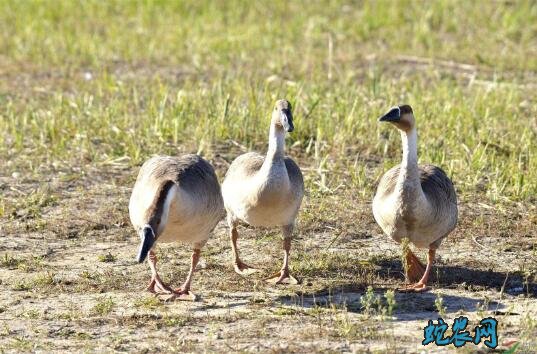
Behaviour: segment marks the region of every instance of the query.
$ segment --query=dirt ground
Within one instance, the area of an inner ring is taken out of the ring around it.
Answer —
[[[431,291],[420,294],[395,293],[395,306],[392,312],[384,294],[404,281],[400,259],[401,247],[384,236],[372,217],[370,199],[343,185],[337,193],[309,194],[305,200],[291,256],[291,269],[302,283],[295,286],[274,286],[263,282],[264,276],[279,269],[282,259],[278,231],[240,227],[239,246],[246,262],[257,266],[263,271],[245,279],[232,271],[227,227],[222,220],[202,254],[202,260],[194,277],[193,290],[198,296],[197,302],[163,302],[144,290],[149,278],[149,266],[135,262],[138,240],[129,223],[127,207],[131,189],[136,173],[122,160],[105,165],[84,169],[62,167],[41,170],[35,177],[0,176],[0,189],[6,201],[6,217],[0,220],[0,320],[0,352],[354,352],[416,353],[421,352],[489,352],[482,342],[478,347],[470,343],[458,350],[453,347],[422,346],[423,330],[428,320],[442,317],[450,326],[456,316],[468,316],[470,330],[484,317],[493,316],[499,323],[497,352],[513,348],[512,341],[516,341],[516,352],[533,352],[537,345],[537,300],[536,265],[537,215],[535,206],[512,203],[499,207],[461,197],[459,226],[441,247]],[[159,268],[164,279],[179,287],[188,269],[190,249],[182,245],[158,246]],[[224,158],[217,156],[211,159],[222,177],[226,167]],[[375,291],[366,301],[368,285]],[[312,172],[305,168],[306,181]]]

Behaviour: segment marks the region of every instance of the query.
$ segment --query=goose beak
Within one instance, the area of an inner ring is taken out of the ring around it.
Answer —
[[[151,249],[155,241],[155,238],[154,233],[151,227],[145,226],[147,227],[144,227],[140,234],[141,240],[140,246],[137,257],[137,261],[138,263],[142,263],[146,258],[148,253]]]
[[[282,110],[280,113],[281,121],[281,123],[286,132],[292,132],[294,129],[294,127],[292,119],[292,115],[290,111],[286,111]]]
[[[381,117],[379,119],[380,122],[396,122],[400,120],[401,116],[401,111],[399,107],[395,107],[391,109],[391,110]]]

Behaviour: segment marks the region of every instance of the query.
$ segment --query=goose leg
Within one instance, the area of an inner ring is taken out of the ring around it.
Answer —
[[[240,259],[237,244],[238,234],[237,227],[236,223],[232,222],[233,221],[228,221],[229,226],[230,230],[230,236],[232,247],[234,259],[234,268],[235,272],[243,276],[248,275],[254,273],[259,270],[246,264]]]
[[[409,292],[423,292],[428,290],[427,284],[432,268],[436,252],[436,249],[429,249],[426,268],[424,273],[420,280],[417,283],[411,284],[399,290]]]
[[[191,258],[191,263],[189,272],[185,281],[181,287],[174,290],[172,294],[163,299],[167,301],[180,300],[196,301],[196,295],[190,291],[190,288],[193,274],[198,263],[200,258],[200,249],[194,249]]]
[[[157,259],[156,255],[153,250],[150,250],[148,256],[148,262],[150,266],[152,274],[151,280],[147,288],[148,291],[155,294],[171,294],[174,290],[164,283],[163,283],[157,272],[156,265]]]
[[[405,274],[408,282],[413,283],[419,282],[419,281],[424,273],[426,268],[415,254],[409,249],[407,248],[406,253],[404,258],[406,263],[406,272]]]
[[[276,273],[267,279],[267,281],[276,284],[298,284],[298,280],[292,276],[289,272],[289,257],[291,244],[291,240],[293,228],[293,225],[289,225],[282,227],[284,256],[283,265],[280,272]]]

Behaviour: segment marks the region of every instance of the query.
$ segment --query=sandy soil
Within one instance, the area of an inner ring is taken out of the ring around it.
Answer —
[[[232,271],[226,225],[221,221],[203,252],[203,257],[194,278],[193,289],[200,298],[195,302],[162,302],[143,290],[149,280],[149,266],[135,264],[137,238],[128,222],[127,203],[135,174],[122,164],[82,171],[61,170],[42,173],[46,180],[6,176],[0,177],[0,188],[11,210],[0,222],[0,283],[0,352],[201,352],[387,352],[392,353],[455,352],[454,347],[422,346],[423,330],[429,319],[443,318],[450,326],[455,316],[468,316],[470,330],[484,317],[493,316],[499,321],[499,348],[508,349],[508,341],[515,339],[518,344],[517,352],[532,352],[537,346],[537,295],[535,242],[537,238],[537,219],[535,206],[513,203],[495,208],[485,203],[461,199],[459,227],[441,247],[431,291],[421,294],[395,293],[396,307],[390,316],[384,294],[404,281],[400,259],[400,247],[383,235],[373,220],[369,202],[348,191],[306,198],[297,236],[293,242],[292,269],[302,284],[295,286],[273,286],[264,282],[263,277],[279,268],[282,260],[278,230],[256,230],[241,226],[239,243],[245,261],[258,266],[263,271],[245,279]],[[159,268],[164,279],[179,287],[188,269],[189,248],[180,245],[158,247]],[[362,300],[369,285],[380,300],[367,309]],[[476,346],[469,343],[461,351],[488,351],[482,344]],[[31,198],[35,190],[48,197]],[[213,160],[222,175],[225,166]]]

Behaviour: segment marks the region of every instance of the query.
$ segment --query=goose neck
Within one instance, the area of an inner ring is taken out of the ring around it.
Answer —
[[[269,141],[267,154],[266,161],[270,161],[283,160],[285,147],[285,132],[283,128],[275,125],[277,124],[271,124],[269,135]]]
[[[401,166],[401,172],[404,176],[406,180],[407,179],[415,180],[419,181],[419,174],[417,154],[417,133],[415,128],[413,128],[407,132],[402,131],[401,133],[403,149],[403,156]]]

